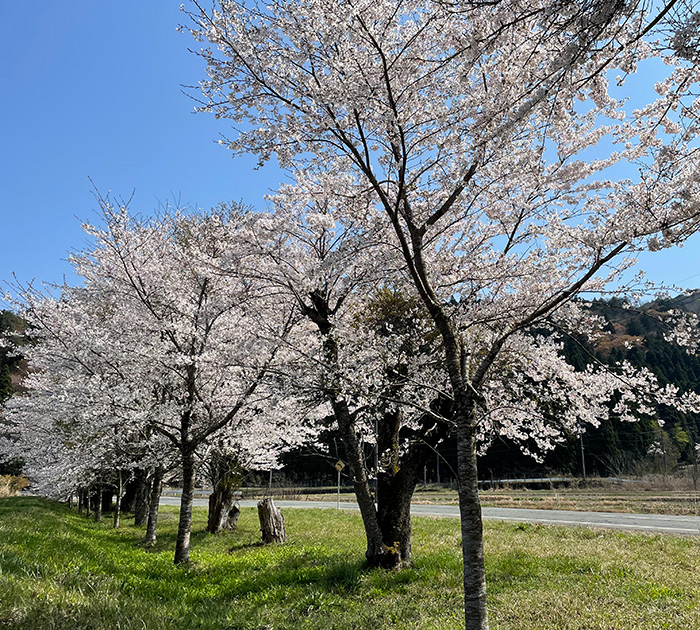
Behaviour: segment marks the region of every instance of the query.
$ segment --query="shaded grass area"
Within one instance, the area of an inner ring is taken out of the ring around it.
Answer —
[[[96,524],[62,506],[31,497],[0,499],[0,629],[153,630],[202,628],[224,630],[372,629],[452,629],[461,628],[461,573],[459,523],[451,519],[414,519],[414,567],[398,573],[363,568],[364,537],[358,514],[316,510],[285,510],[289,544],[267,547],[259,546],[259,527],[254,509],[243,509],[237,532],[218,536],[205,535],[206,510],[194,509],[191,566],[175,567],[172,563],[178,510],[162,506],[159,541],[149,550],[140,543],[144,529],[126,525],[116,532],[106,523]],[[700,629],[700,539],[490,522],[485,525],[491,623],[495,629]]]

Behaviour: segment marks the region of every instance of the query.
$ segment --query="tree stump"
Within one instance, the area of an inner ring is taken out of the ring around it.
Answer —
[[[232,530],[236,528],[238,518],[240,513],[239,509],[235,503],[240,496],[240,492],[236,491],[232,488],[219,487],[209,496],[209,507],[207,532],[214,534],[227,530]]]
[[[236,529],[238,520],[240,515],[240,510],[238,506],[234,505],[229,512],[228,517],[228,528],[232,530]]]
[[[286,542],[286,535],[284,518],[281,512],[275,505],[271,498],[261,500],[257,505],[261,529],[263,543]]]

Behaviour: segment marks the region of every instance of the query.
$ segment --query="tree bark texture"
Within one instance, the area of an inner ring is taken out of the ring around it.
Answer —
[[[489,630],[487,611],[485,567],[484,562],[482,516],[478,488],[476,441],[476,428],[473,403],[466,402],[460,405],[458,401],[455,417],[458,427],[458,488],[462,542],[464,599],[465,605],[465,630]]]
[[[233,488],[220,488],[211,493],[209,500],[209,505],[208,522],[206,532],[214,534],[224,531],[229,531],[235,528],[240,511],[235,504],[236,499]]]
[[[357,433],[354,419],[337,379],[332,376],[333,372],[339,372],[337,343],[333,335],[332,311],[326,297],[320,292],[311,292],[309,296],[310,302],[302,305],[302,310],[309,319],[315,323],[324,339],[324,348],[327,361],[332,370],[326,393],[331,404],[345,448],[356,497],[362,518],[367,542],[366,558],[369,565],[390,568],[398,568],[411,563],[411,542],[410,502],[423,465],[433,451],[425,445],[414,444],[408,458],[399,460],[399,432],[401,424],[400,412],[387,413],[379,423],[377,440],[382,459],[388,452],[390,461],[384,462],[378,467],[377,498],[372,495],[363,448]],[[421,440],[434,439],[430,431],[422,431]],[[441,437],[437,436],[434,443],[438,442]]]
[[[237,497],[236,491],[240,488],[241,478],[239,465],[233,458],[214,453],[210,467],[210,479],[212,483],[213,491],[209,498],[208,522],[206,531],[213,534],[226,530],[235,529],[240,511],[235,504]]]
[[[345,446],[350,471],[352,475],[353,485],[365,531],[367,546],[365,555],[368,563],[372,566],[382,566],[389,551],[384,542],[375,504],[366,470],[364,455],[357,433],[345,400],[341,399],[332,402],[332,406],[342,440]]]
[[[267,498],[257,503],[259,519],[261,528],[262,540],[264,544],[286,542],[286,534],[284,518],[281,512],[275,505],[271,498]]]
[[[150,505],[149,506],[147,528],[145,538],[146,545],[151,546],[155,544],[157,537],[157,527],[159,504],[160,497],[162,493],[162,486],[164,471],[162,467],[157,467],[153,474],[151,485]]]
[[[134,501],[134,525],[139,526],[145,525],[148,519],[150,490],[148,480],[148,474],[146,470],[139,470],[137,474]]]
[[[180,564],[189,562],[190,540],[192,513],[192,506],[194,495],[195,476],[194,453],[186,450],[182,454],[182,490],[176,547],[174,563]]]
[[[378,519],[384,545],[389,551],[376,560],[379,565],[385,568],[396,569],[410,565],[412,561],[411,540],[411,500],[425,464],[434,454],[434,447],[447,436],[449,429],[445,423],[438,424],[430,418],[423,418],[421,430],[410,440],[408,449],[403,455],[399,454],[399,434],[402,422],[401,410],[395,410],[384,414],[377,425],[377,447],[380,454],[377,478],[377,501]],[[446,406],[446,402],[435,402]],[[442,409],[443,414],[448,410]]]

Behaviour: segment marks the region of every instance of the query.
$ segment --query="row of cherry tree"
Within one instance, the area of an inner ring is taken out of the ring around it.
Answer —
[[[207,65],[202,109],[237,123],[230,149],[276,159],[294,178],[271,199],[269,213],[215,212],[205,216],[167,214],[154,221],[138,221],[106,204],[104,228],[89,227],[97,246],[74,260],[84,286],[65,290],[59,302],[27,301],[44,337],[34,378],[50,409],[66,409],[63,417],[46,412],[68,434],[77,425],[94,458],[120,456],[136,443],[146,459],[171,452],[181,468],[184,488],[176,562],[187,559],[192,473],[206,448],[230,448],[254,456],[278,439],[288,444],[307,438],[319,420],[332,416],[343,438],[367,538],[367,559],[375,565],[396,566],[410,561],[409,501],[421,459],[449,430],[457,435],[466,628],[488,628],[476,456],[496,434],[522,441],[524,450],[552,448],[563,434],[614,416],[626,419],[655,414],[658,403],[686,407],[697,402],[621,363],[614,374],[600,367],[576,372],[560,356],[561,334],[602,334],[579,298],[617,286],[638,252],[675,246],[697,231],[700,214],[700,171],[697,158],[699,13],[681,0],[560,0],[464,2],[437,0],[278,0],[242,3],[226,0],[208,9],[192,1],[190,31],[206,45],[200,52]],[[660,74],[655,96],[633,110],[624,93],[640,67]],[[378,463],[364,461],[361,439],[377,439]],[[55,457],[55,476],[70,457]],[[371,495],[370,476],[377,474],[377,496]],[[61,448],[77,447],[70,437]]]

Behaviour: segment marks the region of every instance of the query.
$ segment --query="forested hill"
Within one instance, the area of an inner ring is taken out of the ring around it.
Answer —
[[[482,477],[485,470],[497,475],[545,470],[580,475],[582,471],[581,441],[587,473],[605,476],[638,473],[668,473],[681,465],[695,463],[695,444],[700,443],[700,415],[682,414],[672,409],[662,407],[662,428],[653,420],[646,418],[634,423],[615,421],[605,423],[596,429],[588,429],[582,440],[574,437],[547,456],[542,466],[519,454],[517,448],[502,441],[494,445],[481,462]],[[565,352],[572,364],[579,370],[595,360],[611,366],[624,359],[638,367],[646,367],[654,373],[662,384],[674,383],[683,390],[693,390],[700,393],[700,357],[663,339],[667,328],[661,323],[662,315],[672,309],[700,314],[700,289],[690,293],[633,307],[620,298],[594,302],[593,310],[605,320],[604,329],[608,334],[593,346],[582,339],[570,339],[565,344]]]

